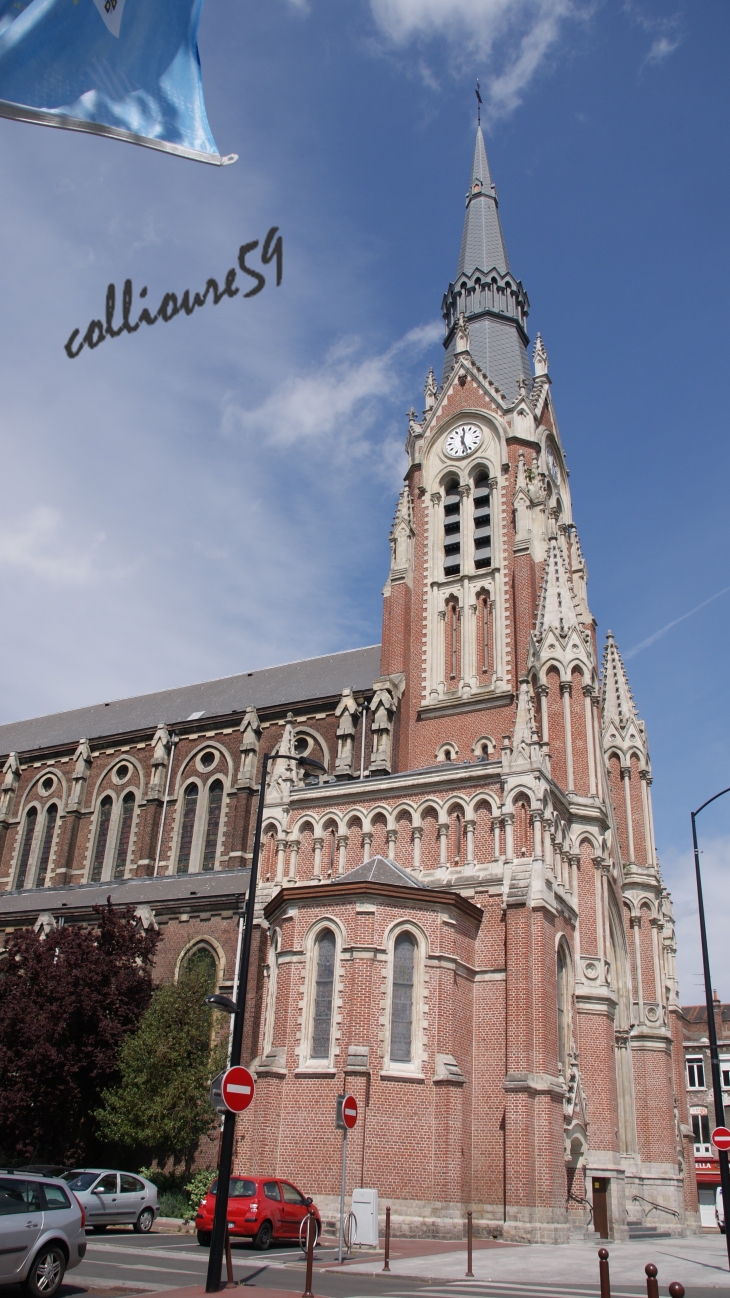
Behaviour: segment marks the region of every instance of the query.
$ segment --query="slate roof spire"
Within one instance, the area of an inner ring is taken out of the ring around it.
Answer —
[[[478,125],[476,137],[457,272],[443,299],[442,310],[446,324],[444,378],[448,376],[454,362],[456,325],[462,310],[469,328],[471,355],[475,362],[512,402],[517,396],[522,378],[531,388],[532,374],[526,350],[529,342],[525,327],[529,306],[527,295],[522,285],[511,273],[499,215],[497,193],[490,172],[482,130]]]
[[[615,720],[622,732],[630,720],[637,720],[638,716],[622,658],[612,632],[608,630],[603,662],[602,683],[602,709],[604,721]]]

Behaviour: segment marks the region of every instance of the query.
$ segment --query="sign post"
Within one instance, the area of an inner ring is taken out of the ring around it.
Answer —
[[[340,1209],[338,1259],[340,1265],[343,1260],[344,1219],[344,1212],[346,1177],[347,1132],[355,1126],[358,1116],[358,1108],[356,1099],[350,1095],[340,1095],[336,1099],[335,1127],[343,1132]]]

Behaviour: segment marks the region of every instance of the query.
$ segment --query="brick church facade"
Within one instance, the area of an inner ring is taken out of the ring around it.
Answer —
[[[247,885],[261,758],[276,753],[267,790],[245,1053],[257,1076],[256,1102],[238,1125],[238,1169],[287,1175],[331,1211],[338,1195],[340,1135],[334,1129],[335,1096],[347,1089],[359,1098],[361,1119],[350,1141],[348,1188],[372,1185],[391,1206],[396,1232],[460,1236],[467,1207],[479,1232],[514,1240],[564,1241],[594,1221],[616,1239],[654,1203],[675,1211],[673,1230],[695,1229],[697,1218],[692,1129],[688,1122],[672,911],[655,852],[648,745],[616,643],[608,631],[601,664],[541,336],[528,360],[527,294],[509,266],[481,129],[476,140],[457,275],[444,296],[445,360],[441,386],[429,371],[422,416],[409,412],[408,469],[391,533],[382,645],[0,727],[0,751],[6,755],[0,805],[0,910],[4,929],[90,922],[93,903],[130,902],[139,922],[163,928],[158,976],[171,979],[201,946],[210,954],[220,987],[231,989],[240,914]],[[309,753],[325,765],[328,776],[303,778],[292,756]]]

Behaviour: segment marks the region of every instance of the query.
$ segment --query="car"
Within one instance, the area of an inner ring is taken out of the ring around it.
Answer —
[[[716,1222],[722,1234],[725,1234],[725,1220],[722,1190],[719,1186],[716,1192],[715,1213]]]
[[[159,1213],[157,1189],[153,1183],[139,1175],[107,1169],[84,1168],[67,1171],[62,1178],[70,1187],[85,1210],[87,1226],[95,1233],[103,1233],[110,1225],[131,1224],[137,1233],[148,1233]]]
[[[59,1289],[66,1271],[79,1265],[86,1253],[85,1218],[84,1209],[68,1185],[59,1179],[14,1171],[0,1171],[0,1284],[20,1284],[28,1298],[53,1298]]]
[[[228,1211],[228,1228],[230,1237],[252,1238],[254,1248],[266,1250],[273,1240],[299,1241],[301,1223],[307,1215],[312,1201],[290,1182],[279,1178],[232,1176],[230,1180]],[[210,1246],[218,1183],[216,1179],[200,1203],[195,1220],[198,1243],[204,1247]],[[322,1230],[321,1216],[314,1205],[317,1243]]]

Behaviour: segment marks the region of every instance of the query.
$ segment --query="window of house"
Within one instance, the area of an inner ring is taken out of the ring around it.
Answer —
[[[330,1052],[334,984],[336,941],[334,933],[330,930],[324,930],[317,939],[315,946],[316,972],[315,983],[315,995],[312,1032],[311,1058],[317,1060],[329,1060]]]
[[[730,1090],[730,1058],[726,1056],[720,1058],[721,1082],[723,1089]]]
[[[416,946],[415,939],[408,933],[402,933],[397,937],[394,945],[390,1045],[390,1059],[394,1062],[410,1063],[412,1059],[414,980],[415,954]]]
[[[43,839],[39,859],[37,879],[37,887],[45,886],[57,819],[58,811],[56,804],[51,804],[47,809],[44,819]]]
[[[198,786],[194,782],[186,787],[183,797],[183,808],[177,865],[177,872],[183,874],[189,871],[198,799]]]
[[[702,1056],[695,1056],[693,1057],[688,1057],[686,1062],[687,1074],[687,1085],[689,1089],[705,1089],[704,1060]]]
[[[92,862],[91,874],[90,878],[91,882],[100,882],[102,874],[110,826],[113,804],[111,796],[107,795],[101,801],[99,812],[96,841]]]
[[[461,565],[460,550],[460,529],[461,498],[459,492],[459,485],[455,480],[446,485],[444,496],[444,576],[459,574]]]
[[[34,838],[38,813],[36,807],[31,807],[26,814],[21,848],[19,857],[16,884],[17,890],[25,887],[26,876]]]
[[[491,524],[489,478],[487,474],[482,474],[477,477],[474,486],[474,533],[475,569],[489,568],[491,564]]]
[[[223,782],[217,778],[210,785],[208,796],[208,811],[206,831],[202,862],[202,869],[205,873],[214,870],[216,857],[223,796]]]
[[[694,1143],[710,1145],[710,1127],[708,1114],[691,1114],[691,1120],[694,1137]]]
[[[114,879],[124,878],[126,869],[134,815],[135,803],[134,795],[131,791],[124,795],[121,813],[114,868]]]

